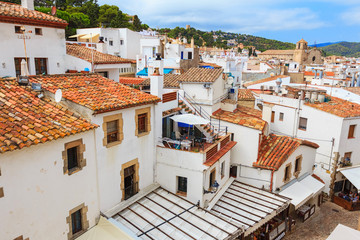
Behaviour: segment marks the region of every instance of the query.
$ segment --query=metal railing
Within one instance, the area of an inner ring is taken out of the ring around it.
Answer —
[[[212,118],[212,116],[208,113],[198,104],[196,102],[191,96],[184,91],[184,96],[182,96],[178,91],[178,100],[182,100],[186,106],[187,106],[197,115],[206,119],[210,121],[207,125],[210,129],[211,131],[215,133],[215,137],[217,137],[222,136],[227,134],[228,130],[227,126],[221,126],[220,116],[219,118]],[[226,96],[228,95],[227,93]]]

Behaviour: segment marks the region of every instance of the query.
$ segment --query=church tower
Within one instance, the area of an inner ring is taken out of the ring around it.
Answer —
[[[300,63],[298,64],[303,64],[307,57],[306,51],[308,48],[308,43],[303,39],[301,39],[301,40],[297,42],[295,52],[294,50],[294,55],[293,59],[294,61]]]

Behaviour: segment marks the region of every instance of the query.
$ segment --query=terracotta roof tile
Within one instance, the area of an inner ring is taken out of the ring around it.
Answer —
[[[0,2],[0,22],[6,22],[22,24],[33,25],[45,26],[61,28],[65,28],[68,24],[65,20],[40,12],[34,10],[30,10],[26,8],[24,8],[20,5],[6,2]]]
[[[238,89],[238,100],[255,100],[255,98],[252,91],[249,89]]]
[[[213,113],[213,118],[219,119],[220,118],[221,120],[240,125],[247,127],[256,129],[262,131],[263,131],[266,125],[267,125],[266,121],[262,120],[261,117],[261,111],[243,106],[239,106],[234,112],[226,111],[220,109]]]
[[[258,80],[244,83],[244,86],[247,87],[253,85],[267,82],[276,80],[280,78],[286,78],[290,76],[282,75],[277,75],[279,76],[274,76]]]
[[[219,77],[223,71],[223,69],[215,69],[197,68],[190,68],[188,71],[183,74],[179,75],[178,81],[181,82],[187,82],[200,83],[202,82],[207,83],[212,83],[216,81]]]
[[[53,104],[46,98],[39,99],[34,92],[30,91],[29,87],[20,87],[15,80],[4,80],[0,79],[0,153],[11,151],[50,141],[59,138],[90,130],[96,128],[97,126],[78,116],[64,107]]]
[[[126,85],[139,85],[146,80],[150,80],[147,78],[143,78],[127,77],[119,77],[119,82]]]
[[[127,63],[131,63],[133,60],[121,58],[116,56],[99,52],[100,51],[93,50],[87,47],[79,45],[80,44],[71,44],[67,43],[66,46],[66,50],[67,54],[78,58],[82,59],[91,63],[92,61],[92,56],[94,64],[116,64]]]
[[[360,105],[356,103],[350,102],[339,98],[333,97],[331,97],[331,101],[327,102],[319,103],[310,103],[308,102],[304,104],[306,105],[328,113],[338,116],[343,118],[356,117],[360,116]]]
[[[360,95],[360,87],[346,87],[348,88],[343,88],[346,90],[358,95]]]
[[[96,113],[121,109],[142,105],[160,102],[159,98],[155,96],[127,86],[96,74],[62,74],[58,75],[30,76],[29,78],[31,82],[40,83],[45,90],[55,93],[57,89],[61,89],[63,98],[67,99],[92,110]]]
[[[222,148],[206,161],[203,164],[210,167],[211,166],[215,163],[229,151],[238,143],[234,141],[230,141]]]
[[[164,88],[179,88],[179,82],[178,80],[180,75],[176,74],[165,74],[164,77]],[[148,78],[139,85],[143,86],[150,86],[150,78]]]
[[[264,136],[259,147],[259,150],[257,162],[252,163],[254,167],[256,167],[273,170],[278,170],[280,167],[289,157],[300,145],[304,145],[315,148],[320,147],[316,144],[308,141],[290,137],[286,136],[282,136],[273,134],[269,134],[268,136]]]

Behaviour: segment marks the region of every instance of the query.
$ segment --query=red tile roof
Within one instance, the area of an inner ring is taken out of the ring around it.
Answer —
[[[6,80],[0,79],[0,153],[11,151],[54,140],[96,128],[98,125],[92,124],[65,108],[58,105],[52,104],[49,100],[44,98],[40,99],[32,92],[24,87],[19,86],[15,80]]]
[[[178,78],[179,80],[180,75],[176,74],[165,74],[164,76],[164,80],[163,85],[164,83],[164,88],[180,88],[179,83]],[[139,85],[146,86],[150,86],[150,78],[148,78]]]
[[[176,79],[180,82],[203,83],[212,83],[216,81],[219,77],[223,71],[223,69],[215,69],[197,68],[191,68],[183,74],[179,75],[178,79]]]
[[[350,102],[339,98],[333,97],[331,97],[331,101],[327,102],[319,103],[308,103],[310,102],[305,103],[305,105],[337,116],[344,118],[355,117],[359,117],[360,115],[360,105],[356,103]]]
[[[220,118],[221,120],[236,124],[255,129],[262,131],[264,130],[267,124],[267,122],[261,119],[261,111],[243,106],[237,106],[239,107],[233,111],[235,112],[225,111],[221,109],[218,110],[213,113],[213,118],[219,119]]]
[[[238,143],[234,141],[230,141],[222,148],[216,153],[206,161],[203,163],[204,165],[209,167],[213,165],[214,164],[229,151]]]
[[[96,113],[111,111],[147,104],[156,103],[160,101],[158,97],[127,86],[96,74],[62,74],[58,75],[30,76],[29,78],[31,82],[41,83],[43,89],[55,93],[57,89],[61,89],[64,98],[86,107],[92,110]]]
[[[346,90],[358,95],[360,95],[360,87],[346,87],[348,88],[343,88]]]
[[[279,76],[274,76],[258,80],[244,83],[244,86],[247,87],[253,85],[267,82],[276,80],[280,78],[287,78],[290,76],[282,75],[277,75]]]
[[[34,10],[30,10],[26,8],[24,8],[20,5],[6,2],[0,2],[0,22],[5,22],[12,23],[29,25],[44,26],[58,28],[65,28],[69,24],[65,20],[40,12]]]
[[[272,134],[267,135],[269,136],[264,136],[260,145],[259,150],[257,162],[252,163],[254,167],[256,167],[273,170],[278,170],[280,167],[290,156],[300,145],[308,146],[314,148],[320,147],[315,143],[304,140],[293,138],[287,136],[283,136]]]
[[[148,78],[143,78],[127,77],[119,77],[119,82],[126,85],[138,85],[145,81],[146,80],[148,80]]]
[[[133,60],[121,58],[113,55],[102,53],[100,52],[78,44],[71,44],[67,43],[66,46],[66,50],[67,54],[78,58],[82,59],[91,63],[93,58],[94,65],[95,64],[116,64],[127,63],[131,63],[134,61]]]
[[[249,89],[238,89],[238,100],[255,100],[255,98],[252,91]]]

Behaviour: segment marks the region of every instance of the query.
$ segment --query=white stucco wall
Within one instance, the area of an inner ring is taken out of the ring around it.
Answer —
[[[278,170],[274,172],[273,181],[273,191],[274,191],[278,188],[280,188],[297,177],[294,176],[295,168],[295,163],[296,159],[298,156],[302,156],[301,166],[301,170],[299,175],[297,176],[299,177],[303,176],[305,174],[312,174],[313,170],[313,166],[315,162],[316,150],[315,148],[310,147],[302,145],[300,145],[288,158],[281,166]],[[285,183],[283,181],[286,167],[290,162],[291,164],[291,176],[289,181]]]
[[[47,67],[48,74],[60,74],[65,72],[64,59],[66,53],[65,38],[65,29],[60,29],[40,26],[24,25],[26,32],[25,36],[30,39],[25,39],[27,54],[28,59],[29,57],[29,71],[30,75],[35,75],[35,62],[34,58],[47,58]],[[20,26],[20,24],[5,23],[1,22],[0,27],[1,36],[0,41],[0,77],[7,76],[16,77],[14,58],[25,58],[24,41],[22,38],[22,34],[15,33],[15,26]],[[42,35],[35,35],[35,28],[42,28]],[[32,30],[32,34],[28,32]]]
[[[101,211],[107,210],[114,206],[122,200],[122,192],[120,187],[121,181],[121,177],[120,173],[122,164],[128,162],[137,158],[139,163],[139,190],[140,190],[153,183],[155,160],[155,139],[154,134],[155,130],[154,117],[154,105],[145,105],[132,108],[122,109],[124,110],[114,111],[97,115],[92,118],[92,122],[100,126],[96,131],[96,146],[98,161],[99,182],[100,194],[100,207]],[[122,113],[124,138],[121,144],[106,148],[103,144],[104,132],[102,128],[103,122],[103,117],[112,115]],[[145,108],[147,107],[151,107],[151,130],[149,134],[138,138],[135,134],[135,110]]]
[[[38,145],[25,148],[11,152],[4,153],[0,155],[0,165],[1,171],[0,182],[0,186],[4,188],[4,197],[0,199],[0,239],[14,239],[22,234],[24,238],[44,240],[68,240],[67,234],[69,229],[66,219],[69,215],[69,211],[83,203],[88,207],[87,218],[90,227],[95,226],[95,220],[99,215],[96,163],[94,141],[94,130],[78,134]],[[65,149],[64,144],[82,138],[85,148],[84,157],[86,160],[86,166],[81,170],[71,175],[63,173],[64,162],[62,158],[62,153]]]

